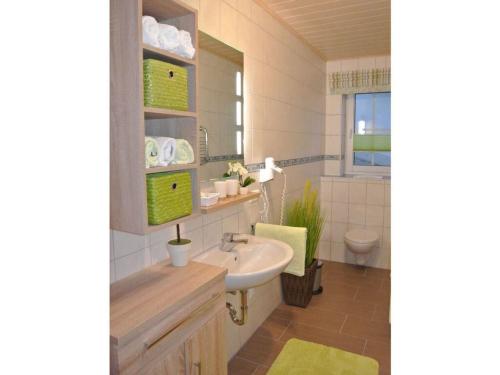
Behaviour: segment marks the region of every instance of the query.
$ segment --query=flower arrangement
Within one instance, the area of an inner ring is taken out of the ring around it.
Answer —
[[[222,176],[225,177],[231,177],[235,173],[238,177],[239,182],[241,187],[245,188],[252,184],[256,180],[249,176],[248,176],[244,179],[243,180],[243,176],[248,174],[248,170],[245,168],[243,166],[240,162],[229,162],[228,164],[229,168],[227,172]]]

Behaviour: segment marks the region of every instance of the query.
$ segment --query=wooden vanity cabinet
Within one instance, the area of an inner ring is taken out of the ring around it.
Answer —
[[[227,363],[224,330],[224,322],[226,317],[224,276],[227,270],[215,267],[192,262],[187,266],[181,269],[168,266],[155,266],[112,285],[111,298],[111,374],[128,375],[132,374],[161,375],[177,375],[181,374],[202,375],[227,375]]]

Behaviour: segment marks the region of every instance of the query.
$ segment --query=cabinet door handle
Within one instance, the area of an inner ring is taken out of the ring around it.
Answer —
[[[198,371],[196,372],[200,375],[201,375],[201,361],[197,361],[193,363],[194,367],[197,368]]]
[[[213,302],[217,300],[223,293],[216,293],[211,299],[207,301],[189,314],[188,316],[174,324],[173,326],[169,326],[166,331],[155,337],[145,340],[144,345],[144,349],[148,350],[156,344],[161,340],[183,325],[190,321],[201,313],[210,308]]]

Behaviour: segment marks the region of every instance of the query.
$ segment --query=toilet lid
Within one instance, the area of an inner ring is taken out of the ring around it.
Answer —
[[[363,243],[368,243],[373,242],[378,240],[378,236],[376,232],[368,230],[362,229],[358,229],[349,231],[345,234],[345,238],[350,241],[354,242]]]

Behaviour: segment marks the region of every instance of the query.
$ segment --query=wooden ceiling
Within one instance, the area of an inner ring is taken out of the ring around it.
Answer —
[[[378,55],[390,55],[390,25],[391,21],[390,0],[258,0],[262,5],[276,17],[284,22],[326,59],[331,60]]]

